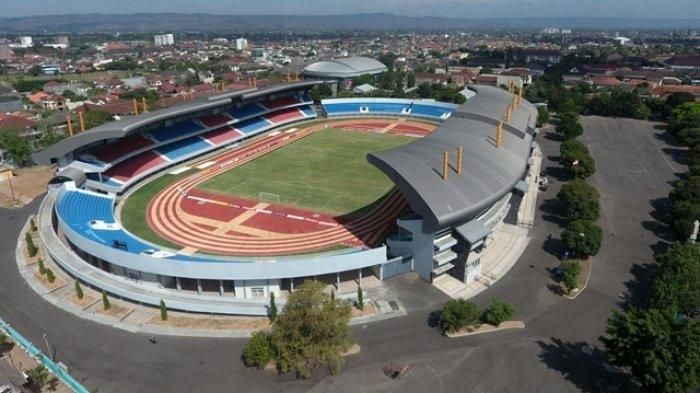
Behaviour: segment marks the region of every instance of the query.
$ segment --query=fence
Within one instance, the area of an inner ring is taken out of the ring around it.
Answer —
[[[41,363],[52,373],[57,377],[76,393],[90,393],[87,389],[70,375],[65,369],[46,356],[35,346],[7,323],[0,318],[0,330],[6,334],[19,345],[32,357]]]

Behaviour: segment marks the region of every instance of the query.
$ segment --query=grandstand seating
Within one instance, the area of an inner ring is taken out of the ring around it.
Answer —
[[[198,136],[194,136],[174,142],[164,146],[159,147],[155,150],[172,161],[178,161],[182,158],[205,150],[211,147],[211,145]]]
[[[234,118],[240,120],[246,119],[255,116],[262,114],[268,111],[267,109],[255,103],[251,104],[248,104],[238,108],[230,110],[227,113]]]
[[[103,174],[101,183],[108,186],[116,188],[120,188],[123,186],[123,182],[113,178],[111,178],[105,174]],[[96,173],[90,173],[86,175],[88,179],[96,182],[100,182],[100,176]]]
[[[305,117],[315,117],[317,116],[315,111],[310,106],[306,105],[300,108],[303,113]]]
[[[427,117],[438,119],[444,119],[456,109],[457,105],[440,103],[429,101],[388,99],[385,101],[378,99],[357,99],[357,101],[349,99],[323,100],[323,106],[329,116],[350,115],[358,115],[363,114],[370,115],[375,114],[382,115]]]
[[[248,136],[258,133],[270,128],[271,124],[264,118],[260,117],[256,117],[248,120],[243,121],[234,125],[237,130]]]
[[[446,113],[451,113],[453,110],[449,108],[419,104],[413,104],[411,107],[411,114],[415,116],[442,117]]]
[[[153,145],[154,142],[140,135],[134,135],[122,139],[116,142],[94,148],[89,153],[104,163],[110,163],[123,156],[140,149]]]
[[[279,98],[262,102],[261,104],[270,110],[275,110],[275,109],[289,106],[293,105],[297,105],[301,103],[296,97],[285,97]]]
[[[304,114],[300,111],[298,107],[294,107],[277,111],[271,114],[265,115],[265,119],[266,119],[272,123],[277,124],[284,123],[290,121],[304,118]]]
[[[186,121],[182,122],[176,123],[171,126],[163,128],[156,130],[150,131],[151,136],[158,141],[161,142],[177,138],[186,135],[191,134],[195,132],[203,129],[203,127],[193,121]]]
[[[233,119],[225,115],[219,114],[215,114],[211,115],[200,117],[200,120],[206,127],[214,127],[221,126],[232,121]]]
[[[65,192],[62,198],[58,201],[57,208],[58,213],[66,224],[73,230],[82,236],[101,244],[113,247],[115,240],[126,246],[128,252],[139,253],[152,247],[139,241],[121,229],[98,229],[91,226],[89,221],[102,221],[107,224],[116,224],[113,211],[114,198],[78,189]]]
[[[225,126],[216,130],[210,131],[201,136],[206,139],[215,145],[220,145],[220,144],[236,140],[241,138],[245,135],[229,126]]]
[[[116,165],[107,170],[104,174],[108,178],[113,178],[120,181],[128,181],[129,179],[166,162],[163,158],[153,151],[146,151]]]

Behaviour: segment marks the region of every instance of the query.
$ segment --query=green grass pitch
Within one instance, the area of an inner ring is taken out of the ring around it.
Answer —
[[[257,199],[261,192],[279,195],[280,203],[321,212],[342,215],[360,211],[377,200],[390,190],[393,184],[383,173],[367,162],[366,153],[388,149],[413,141],[412,137],[366,132],[358,132],[328,128],[293,142],[282,148],[266,154],[246,164],[216,176],[199,186],[205,190],[253,199]]]

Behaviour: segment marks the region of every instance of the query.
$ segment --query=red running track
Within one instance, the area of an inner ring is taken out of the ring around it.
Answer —
[[[376,206],[364,216],[341,224],[336,218],[286,206],[278,205],[265,206],[261,211],[248,211],[259,202],[217,194],[206,193],[195,187],[213,176],[249,161],[323,128],[322,124],[292,133],[284,133],[255,140],[238,149],[224,153],[210,160],[215,161],[216,165],[178,181],[162,190],[151,202],[147,210],[147,220],[152,229],[161,236],[175,243],[212,253],[231,255],[280,255],[318,251],[340,244],[354,246],[375,246],[394,226],[394,222],[408,207],[399,190],[394,189]],[[223,225],[245,213],[249,216],[231,229]],[[234,209],[227,204],[237,204],[239,208]],[[220,225],[216,230],[212,223]]]

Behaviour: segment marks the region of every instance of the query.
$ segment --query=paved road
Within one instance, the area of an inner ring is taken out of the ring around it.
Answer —
[[[0,210],[0,315],[39,345],[45,332],[56,349],[57,359],[69,365],[71,371],[89,387],[99,386],[101,392],[232,392],[242,391],[265,392],[387,392],[514,392],[635,391],[625,377],[605,369],[598,339],[611,309],[624,300],[626,293],[638,293],[639,280],[648,270],[644,265],[652,261],[652,249],[660,249],[668,239],[668,230],[654,222],[652,205],[663,204],[672,180],[684,169],[677,161],[678,150],[663,141],[662,133],[647,122],[589,117],[582,120],[586,131],[583,141],[589,145],[599,167],[599,173],[590,181],[601,190],[603,217],[600,223],[606,235],[605,244],[596,260],[589,288],[574,301],[565,300],[553,293],[549,269],[557,265],[558,235],[561,230],[555,196],[563,179],[555,160],[558,153],[558,142],[543,137],[540,142],[544,155],[543,170],[554,182],[548,191],[542,194],[530,245],[521,259],[507,276],[474,300],[483,307],[496,297],[515,304],[518,318],[526,321],[527,329],[458,339],[446,339],[427,324],[428,312],[438,308],[444,297],[426,284],[409,275],[387,282],[401,292],[410,311],[408,317],[357,327],[355,332],[363,352],[350,358],[340,375],[308,381],[296,381],[286,376],[246,369],[238,361],[243,341],[231,339],[162,338],[158,345],[149,345],[145,336],[132,334],[74,318],[39,298],[22,280],[12,259],[17,234],[26,217],[38,207],[36,203],[21,210]],[[381,372],[381,367],[391,362],[409,365],[411,374],[398,381],[388,380]],[[546,241],[547,233],[555,234],[555,239]]]

